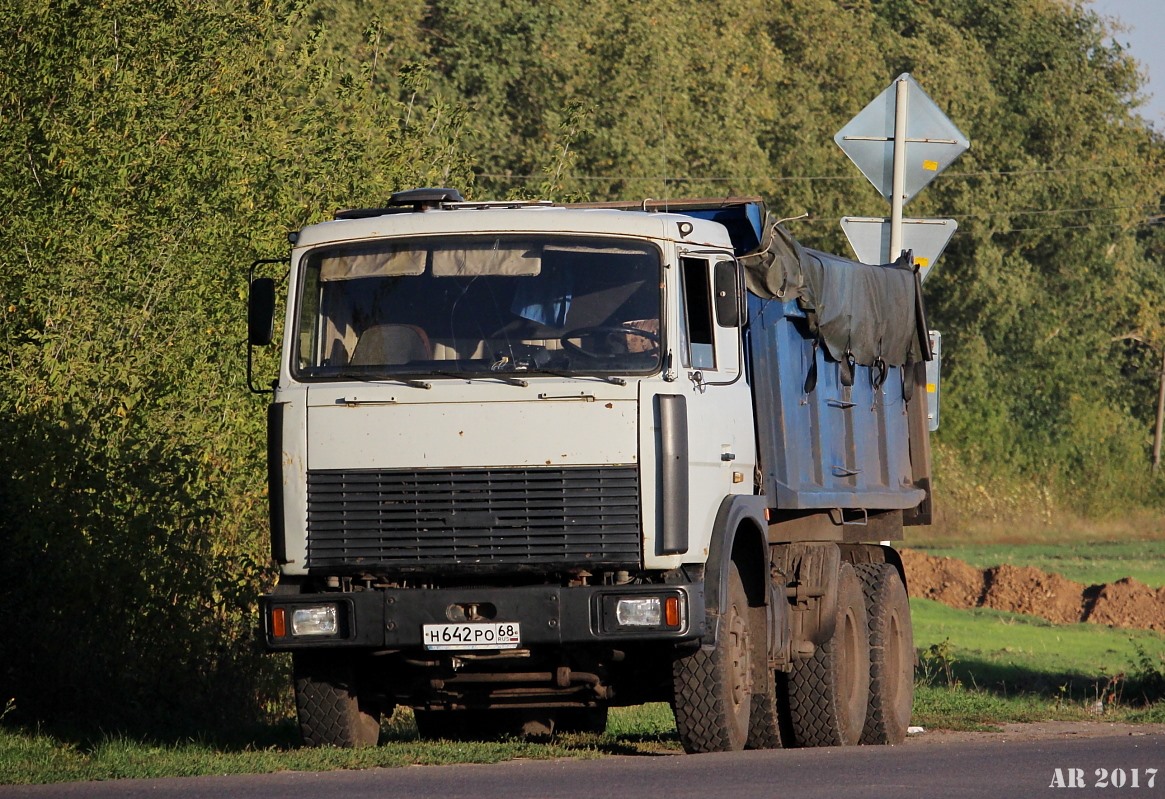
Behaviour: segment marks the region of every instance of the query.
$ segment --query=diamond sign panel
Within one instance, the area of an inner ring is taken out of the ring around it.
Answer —
[[[885,198],[890,199],[893,189],[893,155],[898,81],[905,81],[907,86],[905,186],[904,203],[909,201],[935,177],[969,147],[969,140],[947,117],[908,73],[904,73],[838,132],[834,140]]]
[[[920,267],[920,279],[925,281],[936,260],[941,255],[957,227],[957,221],[952,219],[903,219],[902,238],[904,249],[913,251],[914,262]],[[894,260],[889,257],[890,235],[890,220],[883,218],[842,217],[841,225],[859,261],[866,263],[884,263]]]

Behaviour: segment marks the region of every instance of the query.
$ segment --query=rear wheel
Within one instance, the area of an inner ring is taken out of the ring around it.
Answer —
[[[332,654],[318,653],[295,653],[293,657],[294,689],[299,725],[304,744],[308,746],[332,746],[348,748],[375,746],[378,741],[380,726],[380,709],[359,700],[354,665]]]
[[[861,738],[862,744],[898,744],[906,738],[912,710],[914,665],[915,656],[910,612],[907,593],[897,569],[891,563],[861,565],[855,568],[862,581],[868,618],[870,645],[870,685],[867,715]]]
[[[870,665],[867,616],[861,582],[851,564],[841,564],[838,581],[838,604],[833,635],[817,648],[809,659],[796,662],[787,680],[788,708],[794,741],[797,746],[832,746],[857,744],[861,738],[868,704]]]
[[[748,603],[737,566],[733,562],[730,566],[727,605],[723,610],[715,647],[710,650],[700,649],[677,658],[673,666],[674,709],[678,734],[685,751],[692,753],[742,750],[748,741],[750,712],[752,704],[752,669]]]

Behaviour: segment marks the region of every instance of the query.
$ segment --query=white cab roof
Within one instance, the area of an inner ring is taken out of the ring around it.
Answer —
[[[625,236],[676,241],[681,244],[732,249],[727,233],[721,224],[681,214],[601,209],[583,209],[548,206],[528,206],[515,208],[460,208],[388,213],[381,216],[330,221],[309,226],[300,231],[296,246],[301,247],[374,238],[438,234],[555,233]]]

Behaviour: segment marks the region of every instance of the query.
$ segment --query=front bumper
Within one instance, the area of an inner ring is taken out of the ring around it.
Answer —
[[[276,594],[260,597],[262,643],[269,652],[342,647],[398,650],[423,648],[422,627],[426,624],[473,623],[462,615],[470,605],[485,612],[481,619],[493,622],[517,622],[521,627],[521,647],[568,644],[617,644],[621,641],[686,641],[700,638],[704,634],[705,618],[703,584],[562,587],[556,586],[532,586],[501,588],[391,589],[305,594]],[[681,616],[679,624],[661,624],[658,628],[620,625],[613,606],[621,598],[653,597],[678,597]],[[296,610],[331,605],[337,608],[334,633],[305,636],[295,635],[286,622],[277,622],[277,615],[290,619]]]

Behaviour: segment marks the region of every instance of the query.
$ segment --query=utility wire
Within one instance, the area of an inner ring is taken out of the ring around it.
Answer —
[[[1160,169],[1160,164],[1151,162],[1133,164],[1087,167],[1043,168],[957,172],[948,171],[936,176],[936,180],[960,178],[999,176],[1014,176],[1128,171],[1146,169]],[[841,175],[813,175],[791,176],[763,175],[735,176],[678,176],[661,179],[667,183],[702,182],[731,182],[744,183],[765,181],[778,182],[821,181],[846,181],[863,180],[864,176],[860,174]],[[630,175],[592,175],[576,174],[565,177],[579,181],[648,182],[661,182],[660,176]],[[478,178],[502,180],[528,180],[541,179],[543,175],[511,173],[477,173]]]
[[[1165,224],[1165,217],[1151,217],[1127,223],[1113,222],[1100,222],[1073,224],[1051,225],[1028,227],[999,229],[992,232],[999,233],[1066,230],[1075,229],[1098,228],[1138,228]],[[800,221],[801,224],[816,225],[840,223],[840,217],[815,217]],[[969,231],[961,227],[953,234],[957,236],[969,235]],[[985,219],[989,216],[971,217],[975,219]],[[961,218],[957,215],[952,215],[957,221]]]
[[[732,178],[712,177],[683,177],[665,178],[646,176],[622,176],[572,175],[568,179],[595,181],[634,181],[673,184],[687,182],[742,182],[768,180],[775,181],[840,181],[863,180],[864,175],[818,176]],[[1165,210],[1165,202],[1113,206],[1048,209],[1020,209],[995,211],[988,213],[951,214],[958,221],[985,220],[1000,217],[1089,214],[1140,209],[1145,212]],[[975,172],[945,173],[937,178],[1024,175],[1059,173],[1108,172],[1156,166],[1151,163],[1121,166],[981,171]],[[1165,217],[1159,216],[1128,223],[1093,223],[1013,228],[996,231],[1002,233],[1048,231],[1099,228],[1136,228],[1165,223]],[[537,179],[539,175],[480,173],[478,177],[492,179]],[[825,223],[838,224],[841,217],[811,217],[803,220],[801,224],[818,225]],[[960,230],[954,235],[967,235],[968,231]]]
[[[1021,209],[1002,211],[985,214],[965,214],[961,216],[967,219],[986,218],[1005,215],[1051,215],[1081,213],[1094,213],[1098,212],[1140,209],[1160,209],[1164,207],[1162,203],[1142,203],[1131,205],[1052,209]]]
[[[1010,209],[985,213],[954,213],[950,215],[959,220],[976,220],[989,219],[997,217],[1062,215],[1071,214],[1090,214],[1104,212],[1128,210],[1140,210],[1144,213],[1165,210],[1165,203],[1142,203],[1129,205],[1052,209]],[[811,221],[839,221],[841,218],[813,217]]]

